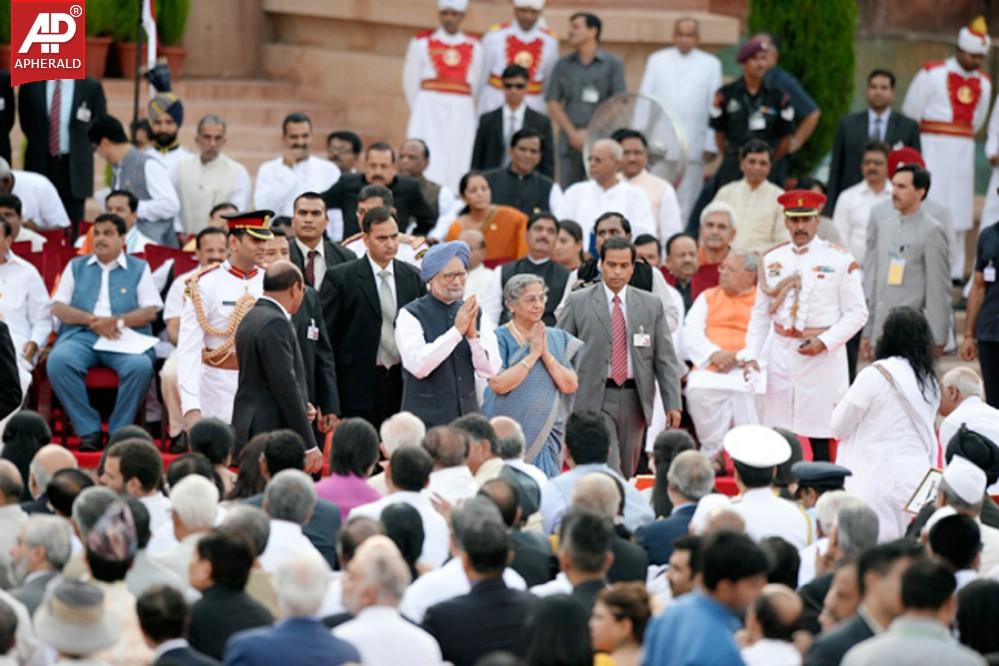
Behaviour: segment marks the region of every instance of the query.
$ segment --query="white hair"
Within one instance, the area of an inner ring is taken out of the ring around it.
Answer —
[[[45,549],[45,560],[55,571],[61,571],[71,556],[71,549],[72,527],[68,520],[58,516],[42,515],[34,515],[29,518],[24,527],[25,545],[29,548],[41,546]]]
[[[264,509],[272,519],[289,521],[300,525],[304,525],[311,519],[317,500],[315,485],[311,477],[301,470],[291,469],[285,469],[274,476],[265,487],[263,505]]]
[[[607,146],[611,150],[612,156],[615,161],[619,161],[623,159],[623,148],[620,143],[613,139],[608,138],[595,141],[590,148],[590,154],[596,149],[601,146]]]
[[[172,487],[170,494],[171,508],[172,514],[184,524],[190,531],[209,530],[214,524],[218,508],[219,492],[214,483],[201,475],[190,475],[185,477]]]
[[[375,534],[359,546],[354,558],[361,567],[366,587],[374,587],[377,591],[377,604],[397,607],[411,581],[411,574],[397,546],[387,537]]]
[[[980,398],[984,398],[984,388],[982,380],[980,376],[974,369],[966,367],[956,367],[945,373],[941,381],[943,388],[953,387],[965,398],[973,396]]]
[[[391,416],[381,424],[379,433],[381,441],[386,450],[386,454],[389,456],[402,446],[420,446],[426,432],[426,428],[422,420],[410,412],[404,411]]]
[[[275,585],[279,614],[285,618],[317,615],[322,606],[330,580],[330,568],[320,554],[313,549],[300,552],[282,561],[277,567],[275,573]]]
[[[736,223],[736,213],[733,207],[727,203],[722,201],[713,201],[705,207],[700,214],[699,223],[703,225],[708,216],[714,213],[722,213],[728,216],[730,225],[735,229]]]
[[[866,506],[865,502],[858,497],[843,490],[835,490],[826,492],[819,496],[815,506],[816,521],[824,534],[828,535],[836,525],[839,512],[845,507],[861,505]]]

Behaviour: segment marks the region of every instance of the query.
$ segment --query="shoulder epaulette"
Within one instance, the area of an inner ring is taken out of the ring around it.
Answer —
[[[192,283],[196,282],[203,276],[221,267],[221,263],[215,263],[201,268],[195,273],[188,278],[188,283]]]
[[[557,35],[555,33],[551,28],[547,27],[539,27],[540,31],[544,33],[557,39]]]
[[[834,249],[843,253],[849,253],[850,251],[849,249],[841,245],[828,241],[826,241],[828,246]]]
[[[790,244],[791,241],[784,241],[773,246],[761,253],[761,256],[764,256],[777,249],[786,245]]]
[[[419,31],[414,35],[414,39],[419,39],[428,37],[432,35],[435,31],[434,29],[426,29],[428,30]]]
[[[992,82],[992,80],[989,74],[981,69],[978,70],[978,71],[981,77],[982,77],[990,83]]]
[[[500,23],[496,23],[491,25],[487,28],[487,32],[491,32],[504,29],[509,27],[513,24],[510,22],[504,22]]]
[[[923,65],[923,70],[929,71],[936,68],[944,65],[946,61],[932,61],[927,63]]]

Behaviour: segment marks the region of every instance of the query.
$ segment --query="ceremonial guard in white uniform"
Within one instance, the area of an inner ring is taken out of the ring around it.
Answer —
[[[482,38],[484,65],[483,75],[487,78],[478,99],[478,111],[480,115],[501,107],[505,102],[501,74],[509,64],[517,64],[526,68],[530,75],[525,102],[532,109],[540,113],[547,113],[544,97],[544,87],[559,57],[558,41],[539,16],[545,5],[544,0],[513,0],[516,20],[491,27]]]
[[[441,27],[435,30],[418,33],[410,42],[405,61],[403,75],[404,92],[411,111],[407,131],[407,137],[423,140],[429,150],[430,160],[424,176],[457,192],[460,177],[469,170],[477,123],[474,98],[481,78],[482,49],[478,41],[459,30],[468,0],[438,0]]]
[[[950,248],[952,279],[964,278],[965,252],[964,233],[973,227],[975,145],[974,136],[985,123],[992,92],[991,79],[979,68],[991,45],[984,18],[978,17],[967,27],[961,29],[955,55],[946,60],[928,63],[918,72],[910,84],[901,111],[920,122],[920,139],[926,167],[933,179],[933,185],[927,196],[945,206],[952,212],[955,232]]]
[[[212,417],[231,424],[234,398],[238,383],[238,366],[235,348],[235,333],[241,321],[262,294],[264,271],[258,267],[266,240],[272,237],[269,225],[272,211],[256,211],[228,216],[230,257],[220,265],[205,267],[188,280],[178,337],[177,370],[182,412],[189,428],[193,420],[190,413],[199,411],[202,418]]]
[[[849,386],[845,343],[865,325],[868,313],[858,265],[849,251],[816,237],[820,213],[826,200],[824,194],[793,189],[777,198],[785,210],[785,223],[793,240],[766,252],[760,260],[757,293],[746,338],[746,348],[737,356],[748,368],[766,366],[767,382],[762,422],[766,425],[783,427],[811,439],[816,459],[828,459],[828,442],[832,409]]]

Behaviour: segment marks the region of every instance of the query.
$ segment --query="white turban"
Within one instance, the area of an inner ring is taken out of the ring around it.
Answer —
[[[967,53],[985,55],[988,51],[990,47],[990,39],[984,17],[980,16],[972,21],[970,25],[961,29],[959,33],[958,43],[958,47]]]
[[[465,12],[468,4],[468,0],[438,0],[438,11],[451,10],[459,12]]]
[[[513,0],[513,4],[515,8],[520,8],[533,9],[537,11],[543,11],[545,4],[545,0]]]

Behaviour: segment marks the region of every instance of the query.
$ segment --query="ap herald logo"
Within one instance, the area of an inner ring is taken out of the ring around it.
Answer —
[[[11,58],[10,69],[12,86],[36,81],[60,79],[82,79],[85,75],[85,0],[11,0]]]

